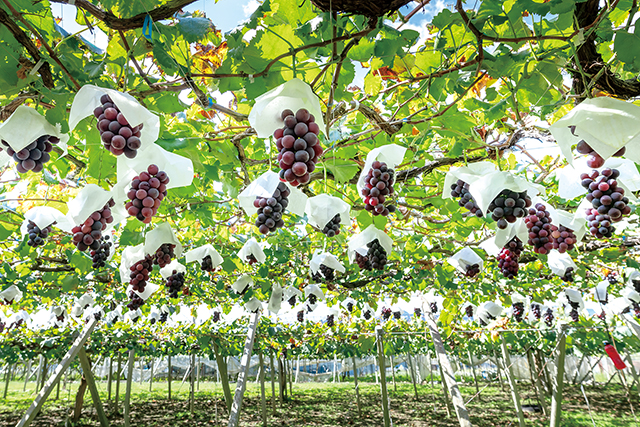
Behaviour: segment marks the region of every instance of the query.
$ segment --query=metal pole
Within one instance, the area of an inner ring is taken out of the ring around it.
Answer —
[[[380,380],[382,400],[383,415],[384,423],[384,427],[390,427],[391,425],[389,410],[389,403],[386,384],[386,373],[384,349],[383,334],[382,328],[379,325],[376,329],[376,333],[378,357],[380,370]]]
[[[554,384],[552,400],[551,413],[550,427],[560,427],[562,394],[563,390],[564,374],[565,362],[566,340],[565,327],[563,327],[560,336],[560,341],[558,347],[558,353],[556,366],[557,368],[556,380]]]
[[[506,342],[502,333],[500,336],[501,340],[501,344],[503,356],[506,365],[505,368],[505,373],[510,386],[513,403],[517,414],[520,427],[524,427],[525,423],[521,405],[520,398],[515,381],[511,365],[511,361]]]

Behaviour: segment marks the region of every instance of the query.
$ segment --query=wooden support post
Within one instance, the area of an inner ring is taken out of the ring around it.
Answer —
[[[24,391],[25,393],[28,380],[31,375],[31,370],[32,362],[31,359],[25,367],[25,376],[24,378],[23,393]]]
[[[112,379],[113,361],[113,357],[109,357],[109,370],[107,380],[107,400],[109,405],[111,404],[112,390]]]
[[[394,393],[395,391],[397,394],[397,389],[395,371],[395,364],[394,355],[391,355],[391,359],[392,377],[394,389]]]
[[[5,386],[3,396],[4,400],[5,399],[7,398],[8,390],[11,378],[12,366],[11,364],[7,364],[7,366],[5,374]]]
[[[441,382],[443,389],[443,396],[445,400],[445,406],[447,414],[447,417],[451,417],[451,406],[450,395],[445,378],[445,375],[441,364],[439,364],[440,375],[441,377]]]
[[[58,381],[57,385],[56,386],[56,395],[55,400],[59,400],[60,390],[60,385],[61,381]]]
[[[115,403],[114,407],[115,409],[115,413],[117,414],[119,410],[118,405],[119,407],[119,401],[120,383],[122,367],[122,353],[118,351],[118,359],[116,377],[116,382]]]
[[[521,405],[520,398],[515,381],[511,365],[511,361],[506,342],[502,333],[500,336],[501,340],[501,344],[503,356],[505,363],[505,374],[510,387],[513,403],[517,414],[520,427],[524,427],[525,423]]]
[[[431,387],[433,390],[434,386],[433,369],[433,365],[432,360],[430,354],[428,360],[429,364],[430,376]],[[426,337],[425,338],[426,340]]]
[[[532,381],[537,395],[538,401],[544,415],[548,416],[549,414],[542,386],[540,379],[540,372],[537,368],[534,362],[534,358],[531,353],[531,349],[527,351],[528,363],[529,363],[532,376]]]
[[[376,329],[376,337],[378,357],[378,361],[380,372],[380,379],[382,403],[384,424],[384,427],[390,427],[391,423],[389,411],[389,402],[386,384],[386,373],[384,349],[383,330],[379,325]]]
[[[358,416],[361,417],[361,405],[359,389],[357,371],[356,359],[355,356],[352,356],[353,366],[354,377],[354,381],[356,397],[358,413]]]
[[[191,356],[190,373],[190,385],[189,404],[189,408],[191,417],[195,416],[194,415],[194,399],[195,389],[196,367],[196,357],[194,352]]]
[[[378,365],[377,358],[374,357],[374,372],[376,384],[379,384]]]
[[[41,385],[41,380],[43,375],[44,361],[44,357],[41,353],[41,355],[39,355],[39,362],[36,380],[35,389],[38,390],[41,388],[40,383]]]
[[[91,368],[91,365],[84,348],[81,348],[78,355],[82,368],[84,377],[87,383],[92,399],[93,404],[96,410],[101,427],[109,427],[109,422],[106,416],[100,397],[94,378]]]
[[[572,379],[572,384],[575,385],[579,374],[580,369],[586,357],[586,354],[587,353],[583,354],[576,368],[576,371]]]
[[[640,394],[640,380],[632,360],[631,355],[632,354],[628,353],[626,358],[630,369],[630,371],[634,379],[635,384],[638,391]]]
[[[480,393],[479,388],[476,371],[471,354],[469,349],[467,349],[468,357],[470,366],[472,371],[475,384],[477,398],[480,399]]]
[[[540,362],[541,370],[542,370],[544,374],[543,378],[545,379],[545,383],[547,384],[547,394],[552,395],[553,390],[553,386],[549,372],[544,355],[541,350],[538,350],[538,358]]]
[[[267,427],[267,415],[266,404],[265,387],[265,383],[264,379],[265,375],[265,371],[264,360],[262,352],[259,353],[260,375],[259,375],[261,394],[261,411],[262,417],[263,427]]]
[[[283,384],[286,379],[284,377],[284,372],[282,360],[279,356],[277,359],[278,365],[278,376],[279,396],[280,406],[283,407],[284,405],[285,396],[284,395],[286,388],[283,391],[284,384]]]
[[[560,427],[562,394],[563,390],[564,374],[565,362],[566,340],[566,332],[565,334],[566,327],[563,326],[560,336],[560,340],[558,346],[558,351],[556,367],[557,367],[556,380],[553,386],[550,427]]]
[[[56,384],[60,381],[64,373],[85,343],[98,322],[92,317],[85,327],[55,370],[45,385],[40,391],[32,403],[16,426],[17,427],[27,427],[31,424],[40,410]]]
[[[494,348],[493,352],[495,360],[495,362],[497,370],[497,374],[499,381],[501,389],[502,390],[504,390],[504,383],[502,377],[501,369],[500,365],[500,361],[496,352]]]
[[[39,387],[41,390],[44,386],[46,382],[48,369],[48,359],[44,358],[43,361],[44,361],[43,365],[41,378]]]
[[[454,408],[461,427],[472,427],[467,410],[454,376],[452,368],[444,347],[441,336],[438,330],[437,325],[430,310],[427,310],[426,317],[430,332],[438,359],[440,365],[443,372],[444,379],[452,398]]]
[[[143,368],[144,370],[143,362],[143,358],[142,356],[139,360],[139,380],[139,384],[142,385],[143,381]]]
[[[407,353],[407,359],[409,364],[412,381],[414,389],[415,397],[416,401],[420,400],[419,399],[416,381],[416,371],[414,367],[414,364],[411,357],[409,353]]]
[[[228,427],[237,427],[239,424],[239,420],[243,398],[246,387],[250,365],[252,352],[254,344],[260,313],[256,312],[252,317],[249,324],[243,353],[240,365],[240,372],[238,376],[237,384],[228,425]]]
[[[132,380],[133,372],[135,360],[135,352],[132,348],[129,352],[127,371],[126,385],[126,389],[124,403],[124,427],[131,427],[130,410],[130,403]]]
[[[270,376],[272,393],[271,393],[272,415],[276,417],[276,404],[275,387],[274,366],[273,359],[273,355],[271,352],[270,357]]]
[[[288,362],[289,366],[289,376],[288,374],[289,382],[289,393],[291,399],[293,396],[292,390],[293,378],[293,360],[289,360]]]
[[[155,359],[151,358],[150,367],[150,373],[149,388],[149,392],[153,391],[152,390],[153,381],[154,373],[154,360]]]
[[[168,384],[168,400],[171,400],[171,392],[172,374],[172,370],[171,355],[169,355],[168,358],[168,378],[167,376]]]
[[[215,341],[212,340],[214,352],[221,381],[227,409],[230,412],[232,404],[232,398],[228,378],[227,365],[225,360],[221,355],[218,347]]]

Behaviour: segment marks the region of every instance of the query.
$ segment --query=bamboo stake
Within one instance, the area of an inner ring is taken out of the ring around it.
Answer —
[[[118,352],[118,360],[116,376],[116,382],[115,403],[115,413],[118,413],[119,398],[120,386],[120,380],[122,368],[121,363],[122,365],[122,353]]]
[[[386,384],[386,376],[385,359],[384,350],[383,331],[381,327],[377,325],[376,329],[376,333],[377,347],[379,363],[380,375],[380,379],[384,425],[384,427],[390,427],[391,423],[389,411],[389,403]]]
[[[218,347],[215,341],[212,339],[214,353],[215,355],[217,364],[226,404],[228,412],[231,410],[232,400],[228,378],[228,374],[226,361],[224,359],[221,355]]]
[[[266,408],[265,385],[265,380],[264,382],[265,371],[264,360],[262,352],[260,352],[259,355],[260,373],[259,377],[260,381],[261,395],[261,411],[262,415],[263,427],[267,427],[267,412]]]
[[[113,361],[113,357],[109,357],[109,369],[107,381],[107,401],[109,406],[111,405],[112,389],[112,379]]]
[[[493,351],[494,357],[496,362],[497,374],[499,381],[501,389],[502,390],[504,390],[504,385],[501,372],[500,362],[496,352],[494,348]]]
[[[152,392],[153,379],[154,375],[154,359],[152,358],[150,362],[150,373],[149,388],[149,392]]]
[[[550,427],[560,427],[562,394],[563,390],[564,374],[565,362],[566,340],[565,327],[563,326],[558,347],[558,353],[556,366],[557,366],[556,382],[554,383],[552,400],[551,413]]]
[[[133,372],[135,361],[135,352],[132,348],[130,351],[129,349],[129,354],[127,370],[127,376],[125,396],[124,405],[124,427],[131,427],[130,410],[130,403],[132,380]]]
[[[354,376],[354,380],[356,397],[358,413],[358,416],[361,417],[361,405],[359,389],[357,371],[356,359],[355,356],[352,356],[353,366]]]
[[[276,416],[276,404],[275,387],[274,368],[273,357],[273,353],[271,353],[270,356],[270,375],[272,394],[271,392],[272,414],[274,416]]]
[[[398,393],[397,392],[397,389],[395,371],[395,366],[394,355],[391,355],[391,361],[392,375],[392,379],[394,388],[394,392]]]
[[[524,417],[520,401],[520,398],[515,381],[511,364],[512,366],[510,357],[504,336],[505,335],[500,335],[501,340],[501,344],[503,356],[505,363],[505,374],[510,387],[513,403],[517,414],[520,427],[525,427]]]
[[[171,395],[172,375],[172,368],[171,355],[169,355],[168,358],[168,378],[167,376],[168,384],[168,400],[171,400]]]

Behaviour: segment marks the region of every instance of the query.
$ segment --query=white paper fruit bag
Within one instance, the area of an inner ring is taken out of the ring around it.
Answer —
[[[572,268],[574,272],[577,271],[577,266],[568,253],[559,253],[556,249],[551,250],[548,256],[548,265],[551,271],[555,274],[561,277],[565,276],[567,269]]]
[[[321,194],[307,200],[306,211],[309,223],[313,226],[322,230],[337,216],[339,217],[339,224],[350,225],[350,205],[341,199],[327,194]]]
[[[372,241],[377,239],[380,243],[387,253],[387,257],[392,252],[393,244],[393,240],[383,231],[374,226],[376,225],[372,224],[360,233],[351,237],[348,243],[348,256],[350,263],[354,263],[356,252],[363,256],[366,256],[368,251],[367,244]]]
[[[168,222],[163,222],[146,234],[144,245],[145,254],[153,255],[163,244],[175,245],[174,252],[176,258],[180,258],[183,250],[181,244],[175,235],[173,230]]]
[[[196,261],[200,264],[203,270],[211,271],[220,265],[223,261],[222,257],[214,247],[210,244],[207,244],[191,250],[185,253],[185,258],[187,263],[190,263]],[[207,256],[210,260],[205,263],[204,261]]]
[[[451,193],[453,184],[454,186],[458,180],[461,180],[468,184],[485,175],[496,172],[496,167],[494,163],[490,162],[478,162],[474,163],[470,163],[466,166],[456,167],[451,167],[445,176],[442,198],[446,199],[453,197]]]
[[[465,247],[452,256],[447,259],[448,263],[465,275],[467,272],[467,267],[477,265],[480,272],[483,266],[483,261],[481,257],[472,249],[468,247]]]
[[[527,196],[531,197],[537,194],[546,194],[543,186],[531,183],[524,179],[509,172],[503,171],[496,172],[487,174],[469,183],[469,191],[482,212],[486,213],[491,202],[504,190],[510,190],[517,193],[527,191]]]
[[[269,198],[273,195],[278,186],[281,181],[277,173],[270,171],[264,173],[243,190],[238,197],[240,205],[248,215],[253,215],[257,213],[259,209],[254,206],[254,202],[257,197]],[[288,205],[285,209],[299,216],[303,217],[308,197],[299,190],[285,182],[290,191],[288,198]]]
[[[242,274],[232,285],[232,289],[238,294],[244,294],[254,283],[252,278],[246,274]]]
[[[283,290],[281,286],[276,283],[274,283],[272,287],[272,293],[268,303],[268,310],[276,315],[280,311],[281,305],[283,298]]]
[[[312,274],[316,274],[320,268],[321,265],[324,265],[343,274],[346,271],[345,268],[335,256],[328,252],[322,252],[318,250],[314,254],[309,264],[310,268]]]
[[[261,264],[266,260],[266,256],[263,250],[261,245],[253,237],[248,239],[238,253],[238,257],[245,262],[257,262]],[[255,259],[255,261],[252,260]]]

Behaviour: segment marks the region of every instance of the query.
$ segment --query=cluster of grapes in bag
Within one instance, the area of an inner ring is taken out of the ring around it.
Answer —
[[[11,156],[16,163],[16,168],[18,172],[22,174],[26,173],[30,170],[36,173],[41,172],[44,166],[50,159],[50,153],[53,149],[53,145],[59,144],[60,139],[54,136],[46,135],[42,135],[35,141],[31,143],[21,150],[17,151],[13,150],[6,141],[0,140],[3,147],[0,147],[0,151],[5,150],[9,156]]]
[[[400,311],[397,311],[393,312],[393,315],[394,319],[399,320],[401,319],[402,313]]]
[[[578,322],[579,320],[579,315],[578,311],[579,307],[579,303],[568,300],[568,302],[571,307],[571,309],[569,315],[573,322]]]
[[[77,226],[72,229],[73,237],[73,241],[79,251],[84,251],[90,248],[93,250],[97,250],[101,244],[102,231],[105,230],[108,224],[114,222],[110,208],[116,204],[111,198],[103,208],[93,213],[86,219],[82,225]]]
[[[540,320],[542,315],[542,309],[541,305],[536,303],[532,303],[530,306],[532,312],[536,320]]]
[[[517,220],[515,219],[524,217],[526,213],[526,208],[530,207],[532,203],[531,199],[527,196],[527,191],[517,192],[505,189],[499,194],[494,199],[489,205],[488,210],[493,220],[497,222],[497,227],[501,229],[505,229],[509,223],[513,223]]]
[[[476,275],[480,273],[480,265],[477,263],[474,264],[466,265],[465,270],[465,275],[466,277],[471,278],[475,277]]]
[[[96,250],[91,250],[90,254],[92,258],[92,267],[95,269],[99,269],[105,266],[110,254],[110,248],[112,247],[112,243],[110,240],[110,236],[102,236],[99,241],[99,246]]]
[[[308,296],[307,300],[310,306],[311,305],[315,305],[317,302],[317,295],[313,293],[312,293]]]
[[[595,152],[587,142],[582,140],[577,143],[576,150],[578,153],[588,155],[587,162],[588,167],[593,168],[599,168],[604,165],[605,161],[597,152]],[[615,153],[612,157],[620,157],[624,155],[626,151],[626,147],[623,147]]]
[[[250,265],[252,265],[258,262],[258,261],[254,255],[252,254],[248,254],[246,258],[246,262]]]
[[[629,300],[631,301],[631,306],[634,311],[636,318],[640,318],[640,304],[637,302],[633,300]]]
[[[585,173],[581,174],[582,186],[589,191],[586,198],[591,203],[593,208],[588,208],[586,212],[589,229],[592,234],[598,238],[603,238],[610,237],[614,229],[611,223],[620,221],[624,215],[628,215],[632,210],[628,205],[629,199],[624,196],[625,192],[624,188],[618,187],[617,179],[619,176],[619,170],[607,168],[599,172],[595,169],[590,175]]]
[[[296,300],[296,295],[292,295],[287,301],[288,303],[291,307],[295,306],[297,301]]]
[[[564,275],[562,277],[561,275],[561,280],[565,282],[571,283],[575,280],[574,279],[573,275],[574,269],[573,267],[568,267],[565,271]]]
[[[138,309],[143,305],[144,305],[145,300],[140,297],[136,292],[132,291],[131,291],[129,295],[130,301],[127,305],[127,307],[130,311],[134,311]]]
[[[201,264],[200,265],[202,271],[210,272],[214,269],[211,256],[210,255],[206,255],[202,260]]]
[[[153,258],[153,263],[161,268],[165,267],[166,265],[170,263],[172,259],[175,255],[174,250],[176,246],[175,244],[163,243],[156,251]]]
[[[168,313],[165,311],[163,311],[160,315],[160,323],[165,323],[169,317],[169,313]]]
[[[417,317],[421,317],[422,313],[422,312],[421,308],[417,307],[415,308],[414,309],[414,315]]]
[[[364,316],[365,320],[370,320],[372,317],[372,312],[369,310],[368,310],[363,313],[363,318]]]
[[[221,313],[219,311],[215,311],[212,316],[212,321],[215,323],[219,322],[221,319]]]
[[[160,171],[157,165],[153,164],[148,167],[146,171],[133,178],[130,189],[127,194],[130,201],[125,206],[129,215],[136,217],[138,220],[146,224],[150,223],[153,217],[156,213],[162,201],[167,194],[167,189],[166,187],[169,182],[169,178],[165,171]]]
[[[341,219],[340,214],[336,214],[324,227],[322,231],[325,235],[329,237],[333,237],[338,234],[340,233],[340,225]]]
[[[468,318],[473,318],[473,306],[469,304],[465,308],[465,313]]]
[[[335,315],[333,314],[329,314],[331,315],[328,315],[326,320],[327,322],[327,326],[329,327],[333,327],[334,325],[334,321]]]
[[[523,321],[523,317],[525,312],[524,303],[522,302],[512,303],[513,313],[513,315],[515,319],[519,324]]]
[[[354,303],[350,301],[346,305],[347,310],[351,313],[352,312],[354,307]]]
[[[94,111],[94,115],[98,120],[97,125],[104,147],[110,151],[114,155],[118,156],[124,153],[126,157],[132,159],[136,157],[137,151],[141,146],[141,142],[140,137],[143,124],[132,127],[118,108],[113,102],[109,95],[105,94],[100,99],[102,105],[97,107]]]
[[[483,217],[483,213],[479,207],[476,203],[469,191],[469,184],[459,179],[456,183],[451,185],[451,196],[455,198],[459,198],[458,205],[465,208],[478,217]]]
[[[153,259],[150,255],[146,255],[144,259],[137,262],[133,264],[130,268],[130,283],[135,291],[144,292],[149,275],[153,268]]]
[[[297,316],[296,317],[298,322],[302,323],[304,320],[304,310],[301,310],[297,312]]]
[[[316,164],[323,152],[318,137],[320,129],[313,116],[307,109],[300,109],[294,114],[292,110],[287,109],[282,112],[281,117],[284,122],[284,127],[276,130],[274,134],[276,141],[276,146],[279,152],[278,159],[281,170],[279,176],[282,181],[286,181],[295,186],[306,184],[310,181],[310,174],[315,170]]]
[[[364,256],[357,252],[355,254],[355,260],[359,268],[363,270],[371,270],[371,263],[369,260],[368,256]]]
[[[537,203],[534,208],[530,208],[528,211],[528,216],[525,217],[525,224],[529,231],[528,236],[528,243],[534,247],[534,252],[540,254],[546,254],[554,247],[552,234],[550,213],[542,203]]]
[[[610,283],[608,284],[614,285],[618,283],[618,277],[616,273],[612,271],[608,275],[607,273],[606,280]]]
[[[290,191],[288,187],[283,183],[279,183],[277,188],[271,197],[267,198],[257,196],[254,202],[254,207],[258,208],[258,214],[255,224],[261,234],[266,234],[284,226],[284,222],[282,218],[283,214],[289,203],[288,198]]]
[[[392,310],[389,308],[383,307],[381,310],[381,315],[384,321],[385,319],[385,321],[389,320],[392,315]]]
[[[34,248],[45,244],[45,240],[48,236],[48,235],[52,230],[51,226],[48,226],[42,229],[41,229],[33,222],[30,219],[27,225],[27,232],[28,238],[27,245]]]
[[[556,226],[551,224],[551,236],[553,239],[553,248],[558,250],[558,252],[563,253],[573,249],[576,242],[577,242],[577,238],[573,230],[566,227],[562,225]]]
[[[364,179],[365,187],[361,191],[362,197],[364,195],[365,209],[375,215],[381,215],[386,216],[395,211],[396,207],[390,204],[384,205],[386,198],[394,193],[393,185],[394,183],[394,170],[388,167],[386,162],[374,161],[370,169]]]
[[[173,270],[171,275],[166,279],[166,284],[168,289],[169,297],[172,298],[178,298],[178,294],[182,291],[184,285],[185,279],[184,272],[177,272],[177,270]]]
[[[318,281],[331,281],[335,280],[335,270],[323,264],[321,264],[317,272],[312,275],[313,280]]]
[[[506,244],[500,252],[498,256],[498,265],[504,277],[511,280],[517,276],[519,269],[518,261],[523,249],[522,241],[515,236],[511,241]]]
[[[371,264],[371,268],[375,270],[383,270],[387,262],[387,255],[386,251],[380,243],[378,239],[375,239],[367,244],[368,249],[367,256]]]
[[[437,303],[433,302],[430,302],[429,305],[430,310],[432,314],[436,314],[438,311],[438,307]]]

